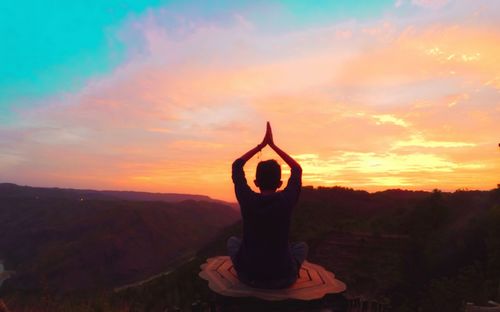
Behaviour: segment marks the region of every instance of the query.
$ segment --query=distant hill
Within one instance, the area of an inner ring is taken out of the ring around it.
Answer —
[[[213,199],[205,195],[170,193],[156,193],[148,192],[126,191],[104,190],[70,189],[72,188],[57,188],[22,186],[11,183],[0,183],[0,192],[5,196],[14,197],[18,196],[23,197],[29,196],[49,198],[52,197],[72,199],[85,199],[89,200],[93,199],[112,200],[120,199],[134,201],[152,201],[179,202],[187,200],[214,202],[224,204],[234,208],[238,207],[236,203],[221,201],[223,200]]]
[[[220,230],[237,221],[240,217],[239,212],[227,205],[203,196],[193,195],[81,190],[25,187],[12,184],[0,184],[0,259],[4,259],[6,268],[16,271],[15,275],[4,283],[3,289],[37,289],[46,288],[59,291],[107,289],[146,278],[169,268],[174,261],[187,257],[215,237]]]

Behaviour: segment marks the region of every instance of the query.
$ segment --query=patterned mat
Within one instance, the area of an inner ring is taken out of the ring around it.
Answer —
[[[230,259],[228,256],[217,256],[219,257],[209,258],[205,264],[201,265],[202,270],[199,274],[200,277],[208,281],[210,289],[219,294],[232,297],[254,297],[266,300],[283,300],[288,299],[309,300],[318,299],[329,293],[340,293],[346,289],[346,285],[341,281],[336,279],[333,273],[326,270],[321,266],[305,261],[300,271],[298,280],[290,287],[285,289],[263,289],[253,288],[242,283],[238,279],[236,272]]]

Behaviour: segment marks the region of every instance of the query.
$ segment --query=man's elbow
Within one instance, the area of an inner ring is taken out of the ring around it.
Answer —
[[[234,171],[243,167],[244,162],[243,161],[241,158],[239,158],[235,160],[232,164],[232,170]]]

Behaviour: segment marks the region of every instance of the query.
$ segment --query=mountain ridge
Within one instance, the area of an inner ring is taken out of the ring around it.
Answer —
[[[212,198],[208,195],[177,193],[149,192],[122,190],[106,190],[84,189],[53,187],[43,187],[23,185],[7,182],[0,182],[0,192],[11,191],[17,192],[22,190],[23,196],[26,195],[26,191],[31,191],[35,197],[39,191],[46,193],[43,195],[49,195],[60,197],[64,195],[68,197],[73,197],[79,199],[110,199],[114,200],[118,199],[134,201],[153,201],[176,202],[180,202],[186,200],[204,201],[220,203],[234,208],[238,207],[237,203]]]

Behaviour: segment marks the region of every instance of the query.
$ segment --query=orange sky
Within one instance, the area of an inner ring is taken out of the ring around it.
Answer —
[[[276,143],[295,157],[303,165],[303,185],[343,186],[375,191],[389,188],[454,190],[459,188],[492,189],[500,182],[500,143],[500,24],[488,7],[474,7],[470,3],[458,1],[452,8],[424,8],[411,18],[400,17],[396,8],[382,17],[365,21],[351,20],[286,32],[262,33],[252,20],[237,18],[229,25],[199,25],[188,35],[174,39],[158,21],[162,13],[151,12],[130,22],[139,30],[146,53],[132,56],[112,72],[89,79],[84,87],[74,92],[58,94],[38,100],[38,106],[16,110],[19,118],[15,124],[0,126],[0,181],[34,185],[104,189],[118,189],[206,194],[216,198],[235,201],[229,173],[231,162],[263,139],[266,120],[272,123]],[[275,157],[267,148],[246,166],[247,175],[252,181],[257,160]],[[124,33],[125,43],[138,44]]]

